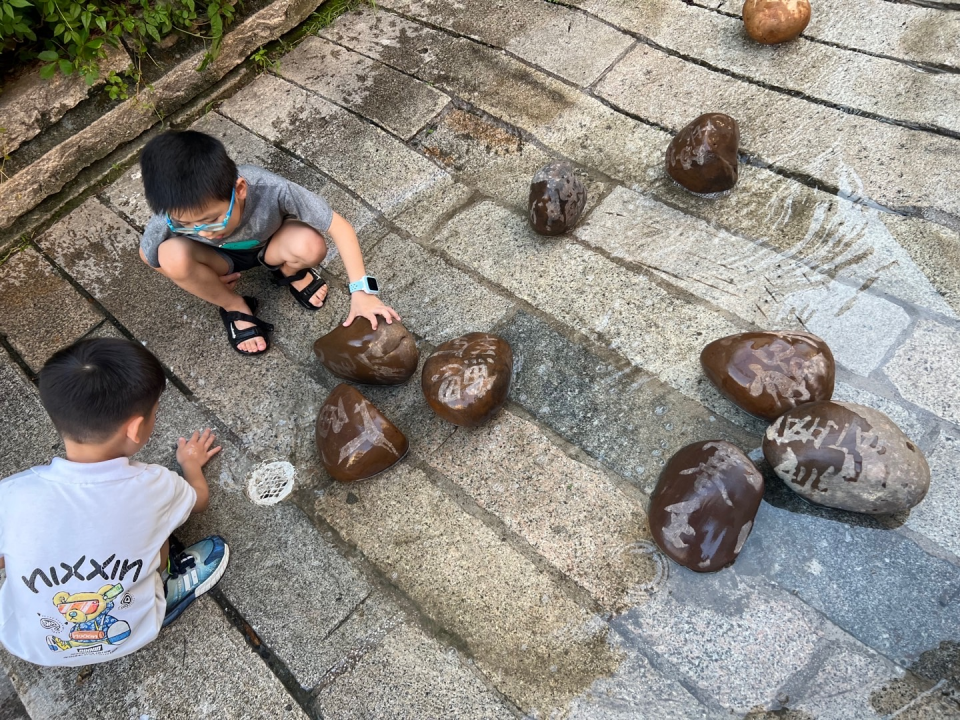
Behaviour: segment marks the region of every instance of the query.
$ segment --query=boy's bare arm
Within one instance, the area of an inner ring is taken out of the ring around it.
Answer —
[[[336,212],[333,216],[328,232],[341,256],[350,283],[359,280],[366,275],[361,249],[352,225]],[[399,321],[400,317],[393,309],[383,303],[377,296],[358,291],[352,294],[350,312],[343,326],[349,326],[357,316],[366,317],[375,330],[378,324],[377,315],[382,316],[389,324],[395,319]]]
[[[176,456],[181,468],[183,477],[196,492],[197,497],[193,512],[202,512],[207,509],[209,502],[209,487],[202,470],[208,461],[222,449],[220,446],[212,447],[216,438],[208,427],[201,432],[195,431],[189,440],[180,437]]]

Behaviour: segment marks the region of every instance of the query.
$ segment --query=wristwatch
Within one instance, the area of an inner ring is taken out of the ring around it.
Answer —
[[[351,294],[357,291],[362,291],[366,293],[375,295],[379,294],[379,287],[376,278],[372,276],[366,275],[359,280],[349,283],[349,291]]]

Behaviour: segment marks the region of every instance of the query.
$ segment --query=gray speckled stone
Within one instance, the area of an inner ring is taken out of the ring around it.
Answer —
[[[921,320],[910,337],[897,351],[884,368],[884,372],[905,398],[955,424],[960,424],[960,384],[955,379],[960,351],[960,333],[957,329],[927,320]]]
[[[12,362],[4,351],[0,349],[0,436],[0,479],[7,477],[36,465],[48,463],[53,456],[63,452],[62,442],[42,406],[36,389]]]

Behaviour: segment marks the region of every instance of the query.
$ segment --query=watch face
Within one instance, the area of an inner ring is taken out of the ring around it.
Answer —
[[[367,284],[370,290],[374,292],[378,292],[379,290],[378,284],[375,278],[367,276]]]

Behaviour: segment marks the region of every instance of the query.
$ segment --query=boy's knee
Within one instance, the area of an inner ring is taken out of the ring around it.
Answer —
[[[161,272],[169,278],[174,279],[185,277],[190,274],[191,269],[195,262],[187,246],[179,242],[165,241],[158,249],[158,256]]]
[[[324,236],[310,226],[303,223],[289,221],[272,237],[266,253],[268,264],[279,264],[276,262],[270,263],[270,256],[276,253],[284,257],[273,258],[283,263],[293,259],[299,260],[309,265],[319,264],[327,255],[327,246]]]

